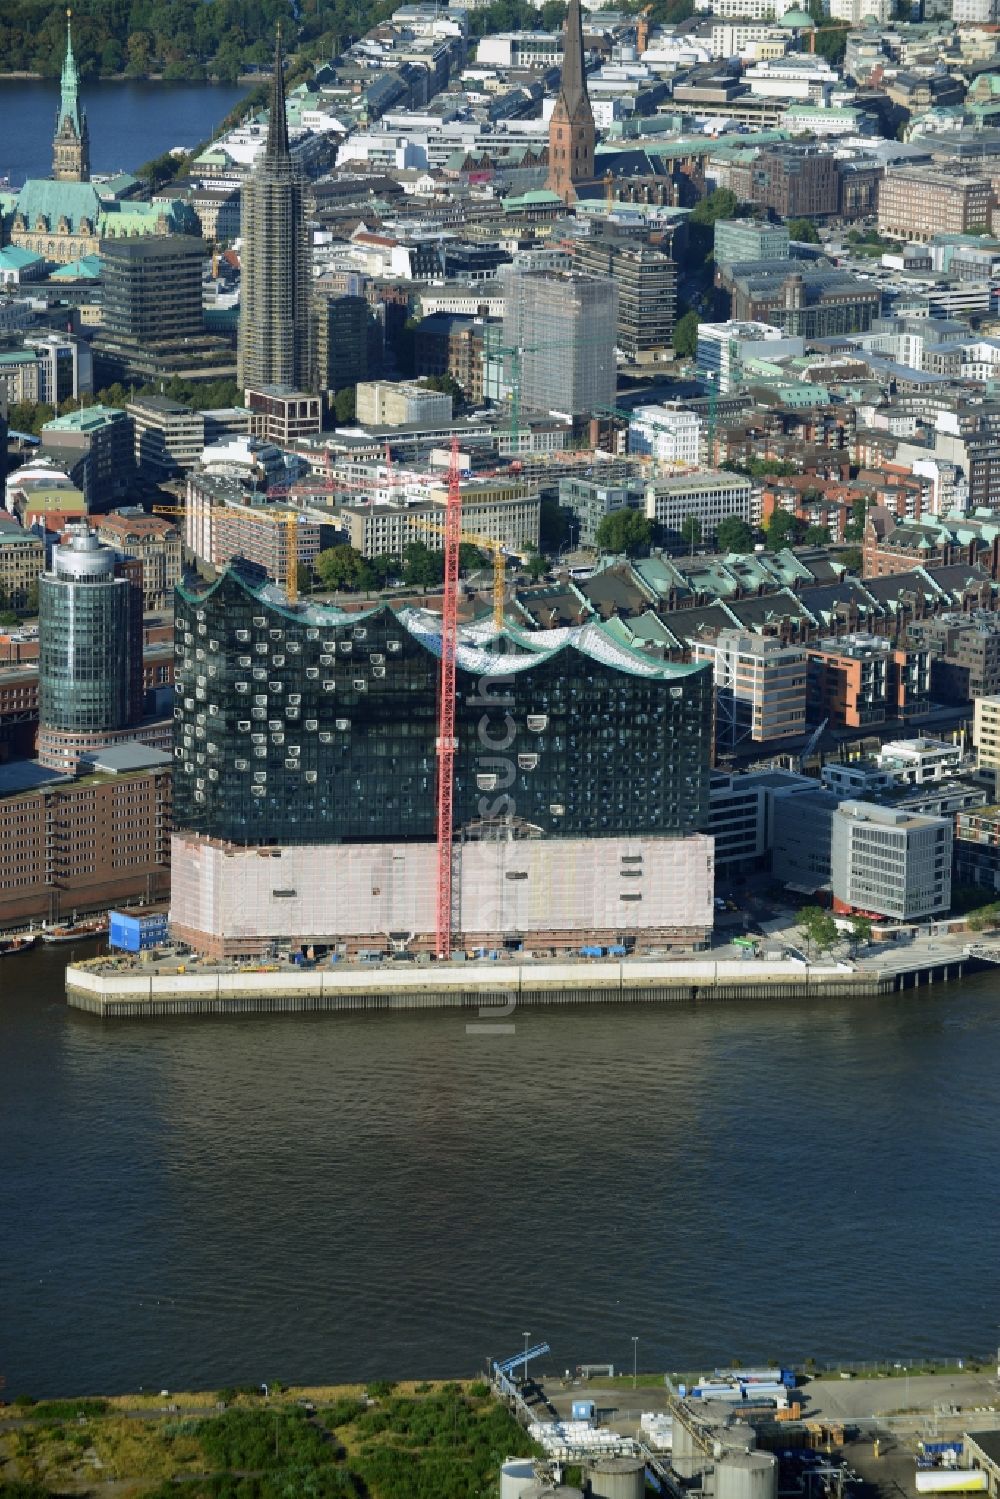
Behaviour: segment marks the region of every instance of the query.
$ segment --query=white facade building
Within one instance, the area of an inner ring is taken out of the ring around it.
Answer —
[[[648,518],[665,528],[679,534],[685,517],[694,516],[701,522],[703,535],[706,539],[713,535],[722,520],[734,516],[750,524],[752,520],[753,486],[749,478],[726,472],[704,470],[651,481],[645,489],[645,512]]]
[[[744,359],[761,358],[797,357],[804,353],[804,340],[800,337],[787,337],[779,327],[761,322],[731,320],[723,323],[704,323],[699,326],[696,359],[698,377],[707,386],[714,386],[721,395],[732,391],[742,378]]]
[[[661,461],[695,466],[699,463],[700,440],[702,423],[696,413],[655,405],[645,405],[634,409],[629,428],[628,443],[629,453],[648,454]]]

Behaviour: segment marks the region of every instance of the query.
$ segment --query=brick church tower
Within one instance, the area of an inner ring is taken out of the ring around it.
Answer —
[[[564,51],[560,92],[550,121],[549,134],[549,164],[548,187],[568,203],[575,199],[574,183],[593,179],[595,154],[595,125],[586,85],[580,0],[569,0],[564,33]]]

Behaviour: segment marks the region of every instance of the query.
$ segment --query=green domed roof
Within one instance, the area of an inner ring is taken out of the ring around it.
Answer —
[[[785,12],[780,21],[780,25],[789,29],[812,29],[816,26],[810,15],[798,8],[792,8]]]

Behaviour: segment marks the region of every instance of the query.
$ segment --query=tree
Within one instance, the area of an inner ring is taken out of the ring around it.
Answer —
[[[675,354],[682,358],[691,358],[696,354],[699,322],[697,311],[689,310],[679,319],[674,328],[672,341]]]
[[[680,533],[683,540],[690,545],[692,555],[696,545],[700,544],[703,538],[703,529],[701,519],[693,514],[684,517],[680,529]]]
[[[537,582],[548,572],[548,560],[539,552],[534,552],[529,555],[526,565],[526,570],[532,582]]]
[[[861,549],[856,547],[842,549],[837,555],[837,560],[842,563],[848,573],[852,573],[860,576],[863,568],[863,555]]]
[[[462,542],[459,547],[459,566],[460,572],[469,573],[480,571],[489,564],[489,560],[479,548],[470,543]]]
[[[403,562],[396,554],[380,554],[368,560],[368,565],[376,588],[384,588],[399,580],[403,571]]]
[[[1000,923],[1000,902],[995,902],[970,912],[967,918],[967,924],[970,930],[978,932],[993,928]]]
[[[425,588],[438,585],[443,581],[444,571],[444,553],[432,551],[424,542],[414,542],[405,547],[403,577],[407,586],[418,586]]]
[[[820,523],[812,523],[807,526],[803,539],[806,544],[813,545],[823,545],[829,542],[830,538],[828,528]]]
[[[653,523],[638,509],[627,507],[608,513],[601,519],[596,532],[596,543],[601,550],[624,555],[648,547],[653,538]]]
[[[788,221],[787,225],[790,238],[793,240],[816,245],[820,242],[820,237],[816,228],[812,221],[806,218],[795,218]]]
[[[766,543],[769,550],[779,551],[787,546],[801,544],[806,530],[806,523],[788,511],[778,509],[772,513],[766,529]]]
[[[846,541],[863,541],[867,518],[868,505],[867,498],[859,495],[852,503],[850,521],[845,525],[844,536]]]
[[[700,225],[714,225],[717,220],[730,218],[735,215],[738,207],[738,199],[730,189],[721,188],[715,190],[699,201],[689,216],[689,222]]]
[[[862,916],[854,916],[850,918],[853,942],[858,945],[866,945],[871,942],[873,933],[873,924],[870,919]]]
[[[356,418],[356,386],[349,386],[343,388],[336,393],[334,400],[334,414],[337,424],[348,424],[354,422]]]
[[[360,588],[370,586],[371,572],[362,554],[348,544],[340,544],[319,553],[315,560],[314,569],[324,587],[332,590]]]
[[[805,940],[819,951],[830,950],[837,940],[838,930],[832,916],[819,906],[803,908],[800,912],[796,923],[797,927],[803,934]]]
[[[716,531],[716,544],[719,551],[729,553],[748,553],[753,547],[753,534],[749,525],[738,516],[730,516],[723,519],[719,524]]]

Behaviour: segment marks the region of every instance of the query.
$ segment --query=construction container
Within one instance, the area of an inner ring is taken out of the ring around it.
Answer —
[[[915,1485],[917,1493],[960,1493],[985,1491],[988,1487],[987,1473],[982,1469],[933,1468],[931,1469],[918,1469],[915,1476]]]
[[[729,1451],[717,1464],[715,1474],[715,1499],[776,1499],[778,1480],[778,1463],[773,1454],[762,1452],[749,1452]]]
[[[571,1416],[572,1421],[580,1421],[593,1422],[596,1414],[595,1402],[591,1400],[572,1401]]]
[[[646,1490],[644,1462],[640,1458],[622,1457],[609,1457],[586,1465],[585,1473],[589,1481],[591,1499],[644,1499]]]
[[[109,946],[131,952],[143,951],[165,944],[168,939],[168,919],[166,913],[142,915],[112,910],[109,914]]]

